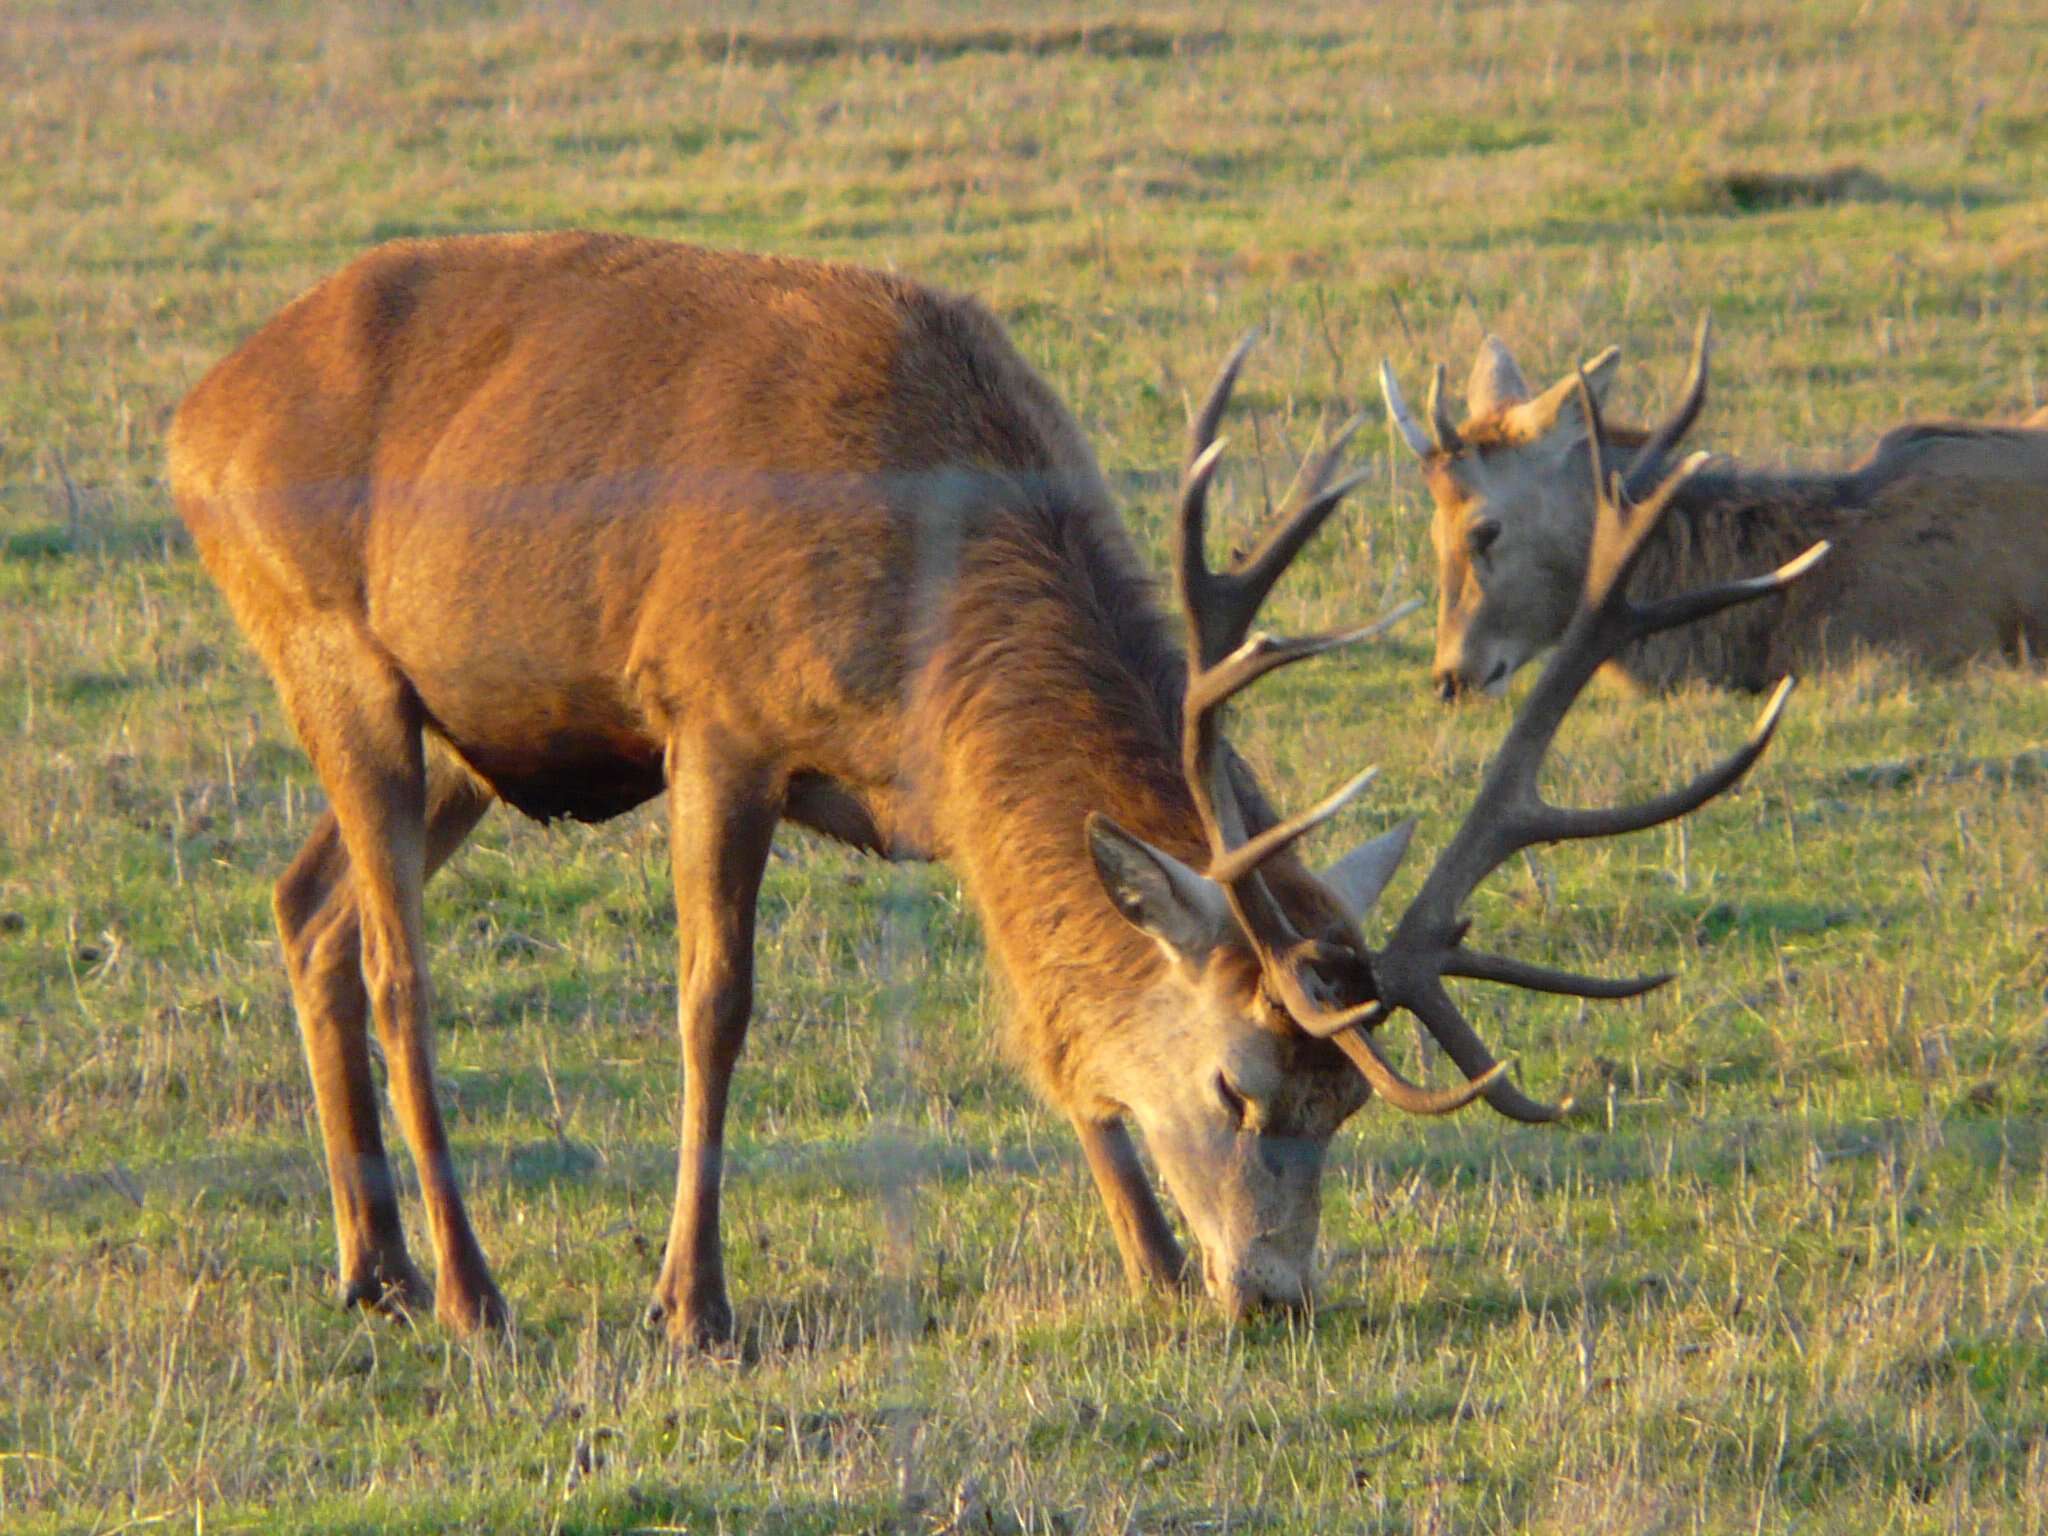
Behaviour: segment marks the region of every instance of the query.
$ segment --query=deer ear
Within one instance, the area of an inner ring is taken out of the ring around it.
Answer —
[[[1619,346],[1609,346],[1581,368],[1597,405],[1605,406],[1608,389],[1612,384],[1621,356]]]
[[[1121,916],[1176,958],[1197,959],[1209,953],[1229,930],[1233,922],[1222,887],[1179,860],[1133,836],[1103,814],[1091,813],[1085,823],[1090,852],[1106,894]]]
[[[1532,392],[1507,347],[1497,336],[1488,335],[1481,345],[1466,387],[1466,407],[1469,415],[1476,418],[1528,400]]]
[[[1583,436],[1586,426],[1577,395],[1580,374],[1576,372],[1560,380],[1534,399],[1514,408],[1512,419],[1518,436],[1525,441],[1536,441],[1566,424],[1574,441]],[[1583,366],[1582,372],[1597,404],[1603,405],[1620,359],[1619,347],[1609,347]]]
[[[1405,855],[1417,825],[1416,819],[1410,818],[1387,832],[1358,846],[1321,872],[1320,879],[1339,899],[1354,921],[1361,919],[1377,902]]]

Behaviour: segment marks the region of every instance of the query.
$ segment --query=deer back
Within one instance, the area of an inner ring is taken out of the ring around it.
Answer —
[[[172,435],[172,477],[202,553],[251,635],[286,630],[317,610],[366,627],[397,662],[441,732],[513,803],[536,814],[611,815],[659,790],[660,742],[680,712],[711,713],[745,748],[788,757],[827,778],[876,787],[896,778],[907,677],[931,585],[1000,511],[1054,485],[1107,515],[1108,498],[1080,431],[979,306],[878,272],[609,236],[548,234],[397,244],[374,251],[296,301],[205,379],[181,410]]]

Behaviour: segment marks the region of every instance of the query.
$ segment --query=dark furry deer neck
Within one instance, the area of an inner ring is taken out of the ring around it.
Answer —
[[[1840,531],[1850,510],[1843,477],[1745,473],[1731,470],[1700,473],[1681,488],[1663,523],[1644,550],[1633,581],[1634,597],[1647,601],[1768,572]],[[1651,637],[1623,655],[1623,667],[1637,683],[1659,690],[1691,679],[1756,692],[1777,682],[1788,598],[1775,596],[1729,609],[1715,618]]]

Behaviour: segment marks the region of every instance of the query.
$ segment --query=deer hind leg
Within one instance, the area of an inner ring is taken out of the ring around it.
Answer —
[[[407,1255],[392,1169],[384,1150],[365,1034],[369,1008],[361,966],[360,932],[347,855],[333,812],[325,813],[274,890],[274,907],[323,1137],[335,1215],[343,1304],[425,1310],[432,1294]],[[452,855],[488,808],[493,797],[466,768],[444,752],[429,762],[426,877]]]
[[[670,835],[679,946],[678,985],[683,1074],[678,1179],[670,1232],[649,1315],[679,1347],[698,1348],[731,1340],[734,1320],[725,1285],[719,1224],[723,1132],[732,1072],[742,1049],[751,1011],[756,902],[782,800],[780,779],[752,765],[738,765],[705,742],[677,738],[668,748]]]
[[[1076,1117],[1075,1123],[1083,1150],[1108,1214],[1129,1284],[1134,1292],[1179,1288],[1190,1278],[1185,1257],[1158,1202],[1125,1124],[1120,1120],[1095,1120]]]
[[[424,949],[422,896],[428,863],[428,786],[422,710],[411,688],[376,646],[350,624],[315,619],[290,631],[270,654],[278,685],[325,789],[346,859],[364,996],[383,1047],[394,1109],[415,1163],[437,1260],[436,1315],[457,1332],[503,1324],[507,1315],[464,1210],[435,1093],[429,1033],[430,987]],[[352,1153],[370,1117],[359,1076],[355,1090],[344,1087],[336,1108],[354,1134],[342,1143]],[[332,945],[342,948],[343,923]]]

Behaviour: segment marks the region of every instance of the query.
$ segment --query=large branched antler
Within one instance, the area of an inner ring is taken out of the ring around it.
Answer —
[[[1561,808],[1545,802],[1537,785],[1541,766],[1565,716],[1595,672],[1623,648],[1661,631],[1782,590],[1813,567],[1828,551],[1824,541],[1770,574],[1643,604],[1630,602],[1625,589],[1641,553],[1680,489],[1707,456],[1697,454],[1669,474],[1642,505],[1631,505],[1620,475],[1607,472],[1598,404],[1581,374],[1580,399],[1587,419],[1597,507],[1587,575],[1578,612],[1511,726],[1465,819],[1399,920],[1388,944],[1370,957],[1381,1002],[1414,1013],[1468,1077],[1497,1073],[1498,1064],[1448,996],[1442,977],[1467,977],[1594,999],[1635,996],[1670,980],[1668,974],[1625,979],[1587,977],[1465,948],[1463,904],[1486,876],[1517,851],[1550,842],[1616,835],[1680,818],[1734,785],[1757,760],[1773,736],[1793,682],[1781,680],[1745,745],[1683,787],[1631,806],[1593,809]],[[1496,1110],[1522,1121],[1553,1121],[1569,1111],[1570,1099],[1552,1107],[1532,1100],[1497,1076],[1485,1094]],[[1704,327],[1694,367],[1698,375],[1705,342]],[[1679,410],[1689,423],[1697,402]]]
[[[1223,447],[1215,434],[1252,337],[1231,354],[1193,423],[1180,507],[1174,569],[1192,640],[1182,762],[1210,847],[1210,876],[1224,888],[1231,911],[1257,952],[1268,986],[1303,1031],[1338,1043],[1383,1098],[1413,1113],[1447,1113],[1483,1095],[1501,1113],[1526,1122],[1559,1119],[1570,1107],[1537,1103],[1516,1088],[1445,991],[1444,976],[1490,980],[1546,992],[1595,998],[1631,997],[1664,982],[1668,975],[1606,981],[1468,949],[1462,906],[1481,882],[1515,852],[1540,844],[1637,830],[1682,816],[1735,784],[1768,745],[1792,685],[1781,683],[1745,747],[1680,789],[1627,808],[1571,809],[1548,805],[1537,788],[1539,770],[1562,721],[1592,675],[1621,649],[1649,635],[1785,588],[1826,553],[1823,543],[1771,574],[1638,606],[1627,598],[1625,588],[1645,543],[1704,454],[1686,462],[1638,506],[1606,468],[1597,403],[1581,374],[1580,393],[1589,428],[1597,508],[1591,556],[1579,611],[1490,764],[1473,805],[1383,948],[1363,955],[1373,979],[1372,996],[1349,1005],[1325,1003],[1318,983],[1325,946],[1302,937],[1258,871],[1261,865],[1342,808],[1373,780],[1369,769],[1311,809],[1252,835],[1236,791],[1220,718],[1223,703],[1253,681],[1280,667],[1378,633],[1406,609],[1359,629],[1293,639],[1251,632],[1258,608],[1278,577],[1359,477],[1330,482],[1355,420],[1305,463],[1271,533],[1226,573],[1210,570],[1204,552],[1207,492]],[[1453,1089],[1430,1090],[1405,1079],[1378,1050],[1369,1034],[1399,1007],[1418,1017],[1469,1080]],[[1691,423],[1703,395],[1706,333],[1703,325],[1686,400],[1631,468],[1657,463]],[[1383,885],[1406,842],[1406,827],[1392,836],[1376,878]]]
[[[1191,424],[1175,547],[1175,580],[1189,627],[1191,652],[1183,724],[1183,770],[1210,847],[1209,877],[1220,885],[1235,919],[1257,954],[1267,984],[1291,1016],[1338,1042],[1383,1098],[1415,1113],[1444,1113],[1473,1100],[1484,1083],[1431,1092],[1409,1081],[1387,1062],[1367,1036],[1353,1027],[1373,1006],[1330,1009],[1314,995],[1314,969],[1321,947],[1297,931],[1259,873],[1259,866],[1343,807],[1370,783],[1376,771],[1369,768],[1312,809],[1252,835],[1235,787],[1220,715],[1228,698],[1278,668],[1378,634],[1407,608],[1361,628],[1294,639],[1251,632],[1259,608],[1281,574],[1360,477],[1331,481],[1341,454],[1363,418],[1347,423],[1303,464],[1273,526],[1256,548],[1224,572],[1210,568],[1204,548],[1208,491],[1224,446],[1216,431],[1254,336],[1247,336],[1231,354]]]

